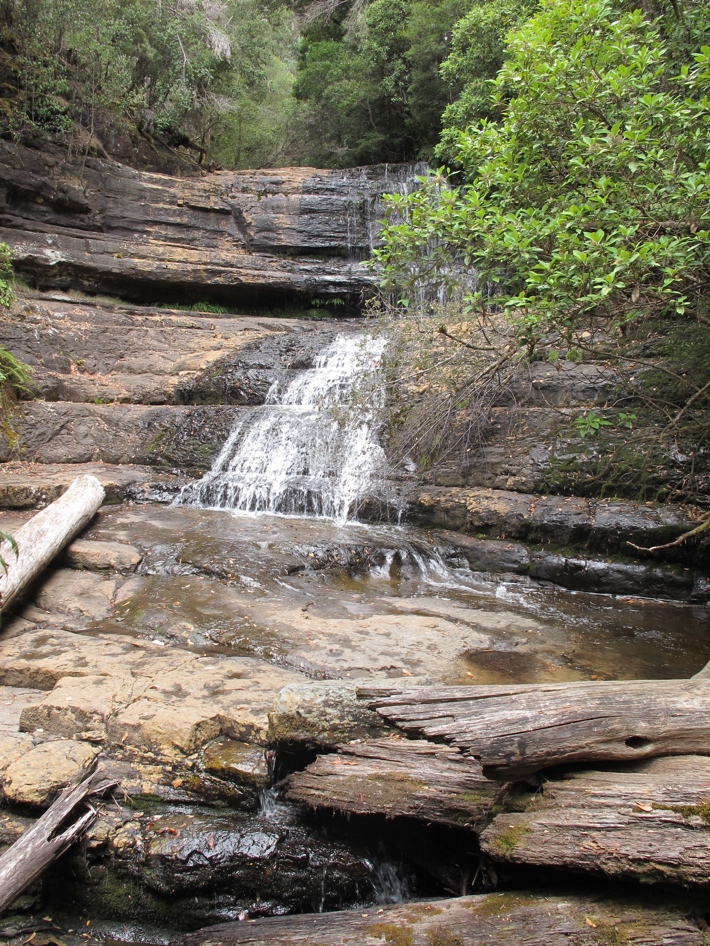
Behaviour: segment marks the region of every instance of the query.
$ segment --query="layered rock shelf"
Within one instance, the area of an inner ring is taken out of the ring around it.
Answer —
[[[69,287],[113,293],[144,302],[154,300],[226,301],[230,304],[339,298],[356,306],[375,280],[361,264],[377,239],[381,194],[404,187],[421,168],[414,166],[384,166],[338,171],[297,168],[244,172],[223,171],[184,179],[137,171],[122,165],[93,158],[80,162],[67,161],[64,154],[41,152],[4,142],[0,146],[0,239],[12,248],[15,268],[39,287]]]

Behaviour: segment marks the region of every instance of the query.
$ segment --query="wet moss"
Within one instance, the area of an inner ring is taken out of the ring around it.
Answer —
[[[376,938],[383,939],[387,946],[414,946],[414,934],[411,927],[399,926],[393,923],[381,923],[373,926],[369,932],[369,935]]]

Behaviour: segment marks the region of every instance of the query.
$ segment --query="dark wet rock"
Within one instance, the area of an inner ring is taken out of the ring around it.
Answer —
[[[335,335],[347,330],[347,326],[340,324],[333,326],[293,323],[298,325],[298,331],[268,337],[223,357],[194,376],[181,380],[177,388],[177,399],[182,404],[229,404],[254,406],[263,404],[272,385],[278,381],[283,386],[287,385],[295,373],[312,367],[315,358]]]
[[[472,571],[492,573],[528,574],[530,559],[530,552],[527,546],[516,542],[480,539],[444,530],[440,530],[436,535],[442,541],[444,556],[452,550],[464,557]]]
[[[249,816],[236,812],[215,812],[192,808],[174,812],[164,807],[150,814],[122,809],[101,836],[90,835],[90,862],[80,854],[71,856],[64,869],[64,896],[70,896],[74,910],[88,909],[91,916],[159,923],[170,928],[193,928],[220,919],[237,918],[240,913],[257,916],[306,911],[313,912],[358,902],[372,895],[372,866],[364,851],[355,845],[327,839],[319,830],[299,822],[292,811],[279,807],[268,816]],[[73,875],[73,882],[67,891],[66,874]]]
[[[681,600],[703,601],[701,585],[697,585],[698,573],[690,569],[672,565],[654,565],[589,558],[551,553],[547,551],[532,552],[529,571],[530,576],[537,580],[549,581],[571,590],[611,594],[636,595]]]
[[[397,188],[417,170],[382,167],[327,171],[304,168],[212,173],[203,177],[175,178],[136,171],[122,165],[91,158],[75,165],[62,157],[3,142],[0,151],[0,238],[12,247],[16,269],[39,286],[107,291],[143,301],[152,298],[251,302],[298,296],[305,302],[321,297],[347,298],[355,304],[376,278],[360,264],[376,237],[380,194]]]

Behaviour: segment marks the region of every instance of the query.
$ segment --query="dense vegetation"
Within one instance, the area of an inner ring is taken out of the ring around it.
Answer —
[[[197,161],[232,167],[301,163],[334,166],[432,157],[446,109],[446,125],[460,127],[490,111],[485,88],[502,63],[505,31],[534,9],[532,0],[171,0],[0,0],[0,133],[17,139],[48,135],[81,153],[119,152],[122,137],[174,150]]]
[[[584,475],[599,487],[628,488],[650,496],[669,493],[668,456],[694,457],[680,494],[704,489],[710,416],[710,98],[709,20],[707,3],[667,4],[643,11],[621,0],[543,0],[538,12],[510,36],[507,58],[492,88],[491,113],[501,120],[485,120],[451,136],[464,185],[454,188],[439,174],[425,180],[418,193],[392,198],[384,248],[378,255],[389,283],[416,314],[405,321],[418,333],[417,356],[437,366],[448,356],[449,368],[437,377],[450,426],[457,427],[455,403],[471,415],[471,398],[481,400],[485,380],[500,385],[515,366],[534,359],[601,360],[619,365],[624,380],[605,414],[592,411],[574,420],[579,434],[606,438]],[[414,442],[421,442],[427,426],[440,432],[428,399],[426,417],[413,425]],[[443,309],[429,302],[435,291],[449,302]]]

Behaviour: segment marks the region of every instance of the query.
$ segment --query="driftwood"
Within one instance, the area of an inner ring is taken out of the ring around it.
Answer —
[[[105,492],[96,476],[82,475],[76,479],[62,496],[35,516],[13,534],[19,551],[17,555],[6,545],[3,554],[7,567],[7,573],[0,575],[0,606],[5,610],[44,569],[51,561],[91,520],[104,500]]]
[[[179,946],[321,946],[505,946],[598,946],[623,943],[629,946],[700,946],[706,941],[699,925],[704,906],[670,901],[627,898],[623,900],[590,896],[563,896],[547,893],[500,893],[379,908],[374,907],[348,912],[280,917],[216,926],[190,934],[179,940]]]
[[[545,783],[540,792],[531,799],[524,812],[498,815],[480,837],[482,849],[498,860],[533,865],[543,865],[578,871],[597,871],[613,877],[628,878],[644,882],[660,882],[710,887],[710,758],[691,756],[657,759],[634,766],[633,771],[587,771],[567,774],[563,779]]]
[[[456,826],[477,827],[486,819],[502,787],[501,783],[486,779],[478,762],[461,755],[457,750],[425,741],[395,738],[345,746],[337,754],[321,756],[303,771],[290,776],[286,798],[316,808],[327,808],[348,813],[411,817],[428,822]]]
[[[710,754],[710,678],[702,674],[690,680],[581,682],[563,684],[408,688],[360,687],[357,693],[384,717],[402,729],[438,741],[444,741],[480,760],[487,776],[516,777],[556,765],[582,761],[632,761],[667,755]]]
[[[98,812],[85,802],[91,797],[102,794],[117,784],[99,773],[95,773],[78,785],[65,789],[53,804],[0,858],[0,913],[6,909],[59,857],[85,832],[98,816]]]

